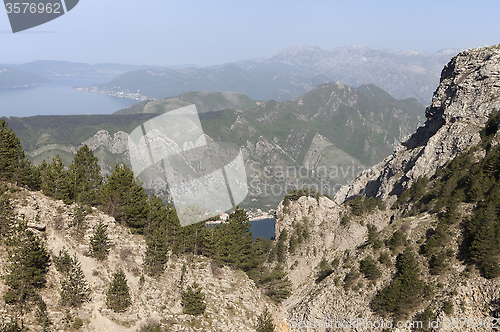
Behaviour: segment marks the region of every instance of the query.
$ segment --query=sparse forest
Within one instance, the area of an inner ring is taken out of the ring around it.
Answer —
[[[202,223],[181,227],[173,206],[164,204],[158,197],[149,195],[137,183],[131,170],[126,165],[117,165],[111,174],[103,180],[96,158],[91,150],[85,145],[79,148],[69,168],[64,167],[60,158],[56,156],[51,163],[43,162],[35,167],[31,165],[23,151],[20,141],[2,119],[0,131],[0,180],[20,185],[32,190],[40,190],[47,196],[62,200],[67,204],[78,203],[73,215],[73,222],[77,235],[83,233],[78,231],[91,207],[96,207],[113,216],[117,222],[127,227],[134,233],[144,235],[147,244],[144,271],[152,277],[158,277],[163,273],[169,254],[180,255],[185,254],[202,255],[210,258],[220,265],[228,265],[246,272],[266,294],[276,302],[280,302],[290,295],[290,284],[281,266],[281,248],[277,260],[272,254],[275,243],[261,237],[254,241],[247,213],[238,207],[229,217],[226,223],[211,225]],[[8,246],[11,263],[6,281],[9,288],[3,299],[8,303],[17,304],[21,315],[38,305],[43,317],[44,305],[36,290],[44,287],[48,268],[52,262],[64,277],[61,293],[62,305],[77,307],[90,299],[90,290],[77,259],[62,251],[51,259],[42,241],[21,223],[15,223],[11,210],[7,188],[1,187],[0,233]],[[126,310],[134,301],[129,295],[123,271],[117,271],[108,293],[108,307],[118,312]],[[89,244],[89,254],[96,259],[105,260],[108,254],[110,242],[106,234],[106,226],[100,222],[95,228]],[[187,299],[198,294],[196,288],[192,288]],[[200,307],[192,313],[199,314]],[[42,323],[48,325],[47,321],[41,318]]]

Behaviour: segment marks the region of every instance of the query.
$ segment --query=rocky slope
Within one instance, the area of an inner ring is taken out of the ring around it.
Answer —
[[[225,267],[220,267],[208,259],[200,256],[170,256],[165,273],[158,279],[151,278],[143,273],[143,261],[146,245],[141,235],[132,235],[129,230],[116,223],[113,218],[95,209],[86,217],[82,234],[76,232],[75,228],[71,226],[76,206],[66,206],[62,202],[48,198],[39,192],[32,192],[11,187],[12,200],[17,218],[26,220],[33,226],[45,226],[43,231],[32,230],[44,240],[46,248],[55,256],[63,247],[78,259],[92,292],[91,296],[92,300],[79,308],[60,306],[60,288],[62,276],[52,264],[49,271],[47,287],[40,292],[47,305],[48,315],[52,322],[51,331],[73,331],[72,324],[77,317],[84,321],[80,331],[110,332],[139,331],[143,326],[159,324],[167,331],[253,331],[258,317],[266,306],[275,313],[275,307],[260,291],[245,273]],[[116,313],[105,306],[106,292],[110,284],[112,274],[120,267],[125,271],[132,298],[132,305],[126,312]],[[207,308],[203,316],[192,316],[183,314],[181,304],[181,286],[191,285],[194,281],[201,285],[206,298]],[[95,226],[101,220],[107,227],[107,232],[112,244],[108,259],[102,262],[88,256],[89,240]],[[6,274],[7,258],[6,246],[0,245],[0,267],[2,276]],[[0,300],[1,325],[14,309]],[[32,331],[41,331],[33,314],[28,315],[25,324]],[[4,294],[6,290],[3,279],[0,279],[0,294]],[[180,284],[183,267],[187,269]]]
[[[276,238],[286,229],[289,235],[298,234],[303,224],[309,225],[310,235],[292,252],[288,252],[285,265],[293,283],[294,293],[284,304],[283,310],[288,316],[288,327],[296,327],[297,322],[312,323],[325,319],[331,323],[354,320],[353,331],[369,331],[374,330],[365,324],[356,324],[357,319],[374,322],[383,318],[373,313],[372,301],[376,293],[390,282],[395,272],[395,254],[384,246],[376,249],[366,245],[369,224],[375,228],[381,241],[388,240],[395,231],[400,230],[407,237],[408,245],[418,248],[438,223],[438,214],[421,213],[411,217],[404,213],[406,208],[390,209],[396,198],[420,176],[430,176],[459,154],[478,144],[482,138],[480,132],[488,120],[490,114],[500,109],[500,46],[465,51],[458,54],[443,69],[440,83],[426,112],[427,122],[395,149],[394,153],[383,161],[360,175],[350,184],[342,188],[332,200],[322,197],[318,199],[304,196],[297,200],[282,202],[277,210]],[[408,319],[417,321],[426,306],[433,311],[440,322],[439,331],[489,331],[490,327],[482,325],[463,327],[444,323],[449,319],[483,319],[493,323],[500,292],[500,279],[484,279],[475,268],[467,267],[464,262],[455,257],[451,258],[450,272],[439,275],[430,274],[425,257],[417,255],[421,270],[420,276],[435,288],[430,300],[421,305]],[[377,281],[369,281],[361,277],[355,277],[352,285],[347,286],[351,268],[357,269],[361,260],[369,256],[377,258],[385,253],[391,258],[389,263],[383,265],[382,275]],[[387,207],[357,216],[344,202],[360,194],[381,199]],[[448,248],[458,252],[463,230],[462,225],[451,226],[452,240]],[[321,275],[321,263],[323,259],[337,264],[325,275]],[[460,214],[467,217],[474,207],[462,202],[459,208]],[[500,143],[500,134],[498,131],[490,144],[494,145]],[[474,156],[479,159],[484,158],[485,151],[480,149]],[[320,329],[306,328],[305,331],[326,331],[324,324]],[[411,331],[409,327],[401,327],[393,331]],[[445,310],[446,305],[453,308],[452,312]]]
[[[464,51],[458,54],[446,65],[442,72],[441,81],[434,95],[432,102],[426,110],[427,121],[408,139],[398,146],[394,154],[364,173],[348,186],[343,188],[335,198],[337,203],[341,203],[349,197],[363,192],[367,195],[386,199],[390,195],[399,194],[408,187],[420,176],[431,176],[437,168],[442,166],[463,151],[479,143],[480,139],[480,130],[486,123],[490,114],[494,111],[500,109],[500,50],[496,47]]]

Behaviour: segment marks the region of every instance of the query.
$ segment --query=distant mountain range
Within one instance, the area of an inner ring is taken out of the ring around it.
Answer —
[[[173,98],[145,101],[111,115],[67,116],[43,116],[9,119],[9,125],[20,138],[29,157],[35,164],[59,154],[68,166],[79,145],[86,143],[95,153],[103,170],[108,173],[116,163],[130,164],[127,150],[128,134],[140,124],[165,112],[192,104],[197,106],[204,132],[215,142],[230,142],[243,149],[248,177],[252,192],[269,190],[271,185],[291,190],[293,184],[306,185],[329,183],[331,188],[347,183],[361,170],[380,161],[391,153],[396,143],[412,131],[423,117],[425,108],[415,99],[397,100],[383,90],[373,85],[364,85],[356,89],[342,83],[322,84],[298,98],[288,101],[258,101],[239,93],[225,92],[188,92]],[[242,205],[264,208],[274,206],[285,196],[283,192],[277,195],[250,195]],[[290,167],[297,170],[302,166],[303,174],[277,174],[280,168]],[[321,177],[312,173],[322,167],[329,172]]]
[[[430,103],[432,94],[439,81],[441,68],[458,50],[443,50],[432,55],[419,51],[401,51],[355,46],[336,48],[331,51],[326,51],[316,47],[297,45],[283,50],[270,59],[246,61],[203,68],[163,69],[144,69],[119,75],[110,82],[92,87],[92,91],[116,95],[120,93],[138,93],[144,97],[160,99],[175,96],[187,91],[229,91],[243,93],[254,99],[265,100],[289,100],[309,91],[317,85],[339,81],[354,86],[366,84],[374,84],[382,88],[398,99],[414,97],[424,104]]]
[[[99,78],[100,83],[109,80],[107,83],[78,88],[83,90],[142,100],[173,97],[189,91],[219,91],[238,92],[257,100],[291,100],[309,91],[320,84],[331,83],[339,81],[355,87],[365,84],[374,84],[384,89],[397,99],[416,98],[425,105],[430,103],[434,88],[438,85],[441,68],[458,50],[447,49],[431,54],[418,51],[401,51],[367,47],[355,45],[347,47],[341,47],[328,51],[312,46],[297,45],[282,50],[270,59],[250,60],[201,68],[194,65],[164,67],[148,65],[139,66],[115,64],[91,64],[60,61],[36,61],[19,65],[2,65],[6,67],[23,70],[42,77],[55,80],[62,77],[79,78]],[[15,85],[3,84],[8,87]]]
[[[55,61],[39,60],[24,64],[4,65],[9,67],[23,70],[46,78],[59,77],[95,77],[108,78],[110,79],[118,75],[131,71],[152,68],[162,68],[159,66],[146,65],[140,66],[117,64],[97,64],[93,65],[85,63],[79,63],[64,61]]]

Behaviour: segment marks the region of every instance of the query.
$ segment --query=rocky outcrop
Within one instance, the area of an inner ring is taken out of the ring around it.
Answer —
[[[308,223],[310,234],[293,252],[286,252],[285,266],[294,289],[292,296],[284,302],[283,310],[288,316],[286,326],[291,329],[301,328],[305,331],[326,331],[340,329],[359,331],[381,330],[359,322],[380,322],[382,318],[372,312],[371,301],[379,290],[389,283],[395,271],[394,265],[383,268],[383,275],[377,281],[369,282],[362,277],[356,280],[354,287],[345,287],[346,277],[352,267],[358,268],[361,260],[369,255],[377,259],[386,248],[376,250],[364,245],[367,238],[367,224],[375,226],[381,239],[387,239],[397,230],[402,230],[406,235],[411,246],[418,249],[426,235],[426,230],[436,226],[437,216],[426,214],[406,218],[388,208],[359,216],[353,215],[349,207],[344,204],[347,200],[361,194],[381,199],[389,208],[403,190],[409,187],[420,176],[430,176],[459,154],[478,144],[481,140],[481,131],[491,114],[500,108],[500,46],[465,51],[458,54],[443,69],[440,83],[426,112],[426,123],[396,148],[393,154],[372,168],[363,172],[352,182],[340,190],[332,200],[325,198],[302,197],[296,201],[282,202],[277,210],[276,238],[286,229],[289,236],[297,233],[299,223]],[[423,256],[418,256],[422,269],[420,277],[436,287],[432,302],[424,304],[432,307],[440,324],[440,331],[470,331],[471,329],[443,323],[448,319],[473,319],[492,322],[492,314],[500,297],[500,281],[483,279],[476,270],[467,271],[464,263],[453,257],[450,272],[440,276],[432,276],[428,270],[428,263]],[[326,275],[321,275],[320,263],[323,259],[327,262],[337,261],[338,265]],[[450,248],[458,253],[460,226],[453,229],[455,236]],[[442,306],[445,301],[453,304],[454,313],[445,313]],[[474,331],[488,331],[487,325],[476,325]],[[423,303],[412,318],[417,317],[425,308]],[[491,145],[500,143],[499,132]],[[476,158],[484,158],[484,151],[478,151]],[[411,331],[403,327],[392,331]],[[343,323],[349,325],[327,325]],[[392,265],[396,258],[392,255]]]
[[[393,154],[371,169],[364,172],[348,186],[343,187],[335,197],[336,203],[341,203],[351,196],[362,194],[384,199],[391,195],[399,194],[408,187],[420,176],[432,176],[437,168],[441,167],[460,153],[480,142],[480,130],[487,121],[490,114],[500,108],[500,48],[496,47],[474,49],[462,52],[455,56],[445,67],[442,72],[441,81],[434,95],[432,102],[426,109],[427,122],[410,137],[398,146]]]
[[[81,144],[85,144],[93,151],[94,151],[100,148],[104,148],[111,153],[116,154],[120,154],[124,153],[128,151],[128,139],[129,135],[122,131],[116,132],[112,138],[108,131],[104,130],[100,130],[92,137],[86,141]]]
[[[177,255],[170,255],[164,275],[156,279],[144,274],[143,266],[146,244],[142,236],[131,234],[129,229],[118,224],[115,219],[94,208],[86,217],[80,233],[72,225],[76,205],[68,206],[61,201],[51,199],[38,192],[30,192],[22,189],[12,195],[12,201],[17,219],[26,221],[43,240],[48,251],[56,256],[63,247],[67,249],[70,255],[77,258],[80,263],[91,291],[92,300],[78,308],[65,307],[60,304],[60,286],[63,276],[51,264],[47,277],[47,286],[39,293],[47,304],[47,312],[52,322],[51,331],[72,331],[72,320],[78,317],[84,322],[79,331],[108,332],[142,331],[143,326],[153,323],[158,324],[166,331],[217,331],[226,332],[241,331],[254,332],[258,317],[266,306],[276,315],[276,306],[267,299],[244,272],[217,265],[209,259],[201,256]],[[125,272],[132,299],[132,306],[124,313],[116,313],[106,307],[106,293],[112,279],[112,275],[120,267]],[[196,281],[202,288],[207,306],[205,314],[200,316],[182,314],[181,297],[182,289]],[[100,221],[107,225],[107,233],[112,245],[108,259],[102,262],[90,257],[88,253],[89,243],[94,227]],[[0,325],[8,321],[13,308],[2,300],[0,304]],[[2,244],[0,248],[0,273],[6,276],[7,256],[6,246]],[[24,324],[32,331],[41,331],[34,314],[24,317]],[[3,277],[0,281],[0,295],[4,295],[7,289]],[[181,283],[181,275],[184,266],[185,272]],[[37,229],[42,223],[45,229]]]

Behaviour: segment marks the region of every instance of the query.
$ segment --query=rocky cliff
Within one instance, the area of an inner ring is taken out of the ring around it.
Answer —
[[[385,199],[392,195],[400,194],[403,190],[407,188],[420,176],[431,176],[437,168],[441,167],[460,153],[479,143],[480,139],[480,130],[486,123],[490,114],[500,108],[500,50],[497,46],[465,51],[455,56],[443,69],[439,86],[434,94],[432,102],[427,108],[425,114],[427,119],[424,125],[397,147],[395,152],[383,161],[361,175],[348,186],[344,187],[335,198],[336,203],[341,203],[351,196],[363,193],[368,196],[373,196]]]
[[[431,176],[459,154],[481,142],[481,132],[492,113],[500,109],[500,46],[464,51],[455,56],[443,69],[440,83],[425,114],[427,119],[424,125],[397,147],[392,155],[360,175],[350,184],[342,188],[332,200],[324,197],[317,198],[304,196],[296,200],[285,200],[278,206],[277,213],[276,239],[287,229],[288,238],[299,235],[305,223],[310,231],[307,238],[286,253],[285,267],[293,283],[294,293],[283,305],[283,311],[288,318],[287,327],[302,327],[304,331],[329,331],[344,327],[356,331],[383,330],[368,323],[390,321],[396,324],[394,318],[375,314],[372,301],[377,293],[390,283],[396,272],[395,263],[396,253],[386,245],[397,230],[404,234],[407,245],[418,249],[436,228],[441,214],[426,212],[414,215],[404,214],[405,209],[390,209],[397,197],[421,176]],[[473,320],[495,322],[500,289],[500,280],[486,279],[457,256],[450,259],[450,271],[439,275],[430,273],[425,256],[416,255],[421,268],[420,277],[433,287],[433,294],[430,299],[417,308],[407,320],[418,322],[427,306],[433,313],[433,319],[439,322],[439,331],[487,331],[492,327],[480,324],[475,327],[445,324],[452,319]],[[369,212],[355,214],[347,202],[359,196],[374,197],[385,203]],[[382,273],[378,279],[371,281],[359,275],[360,262],[370,256],[379,260]],[[451,252],[458,252],[463,244],[463,226],[451,226],[452,241],[447,245]],[[474,206],[463,203],[459,206],[460,216],[469,217]],[[366,243],[370,229],[381,241],[377,247]],[[485,157],[486,151],[480,148],[474,155],[477,160]],[[394,328],[390,331],[409,331],[417,328],[409,326]],[[499,132],[490,143],[494,146],[500,142]]]

